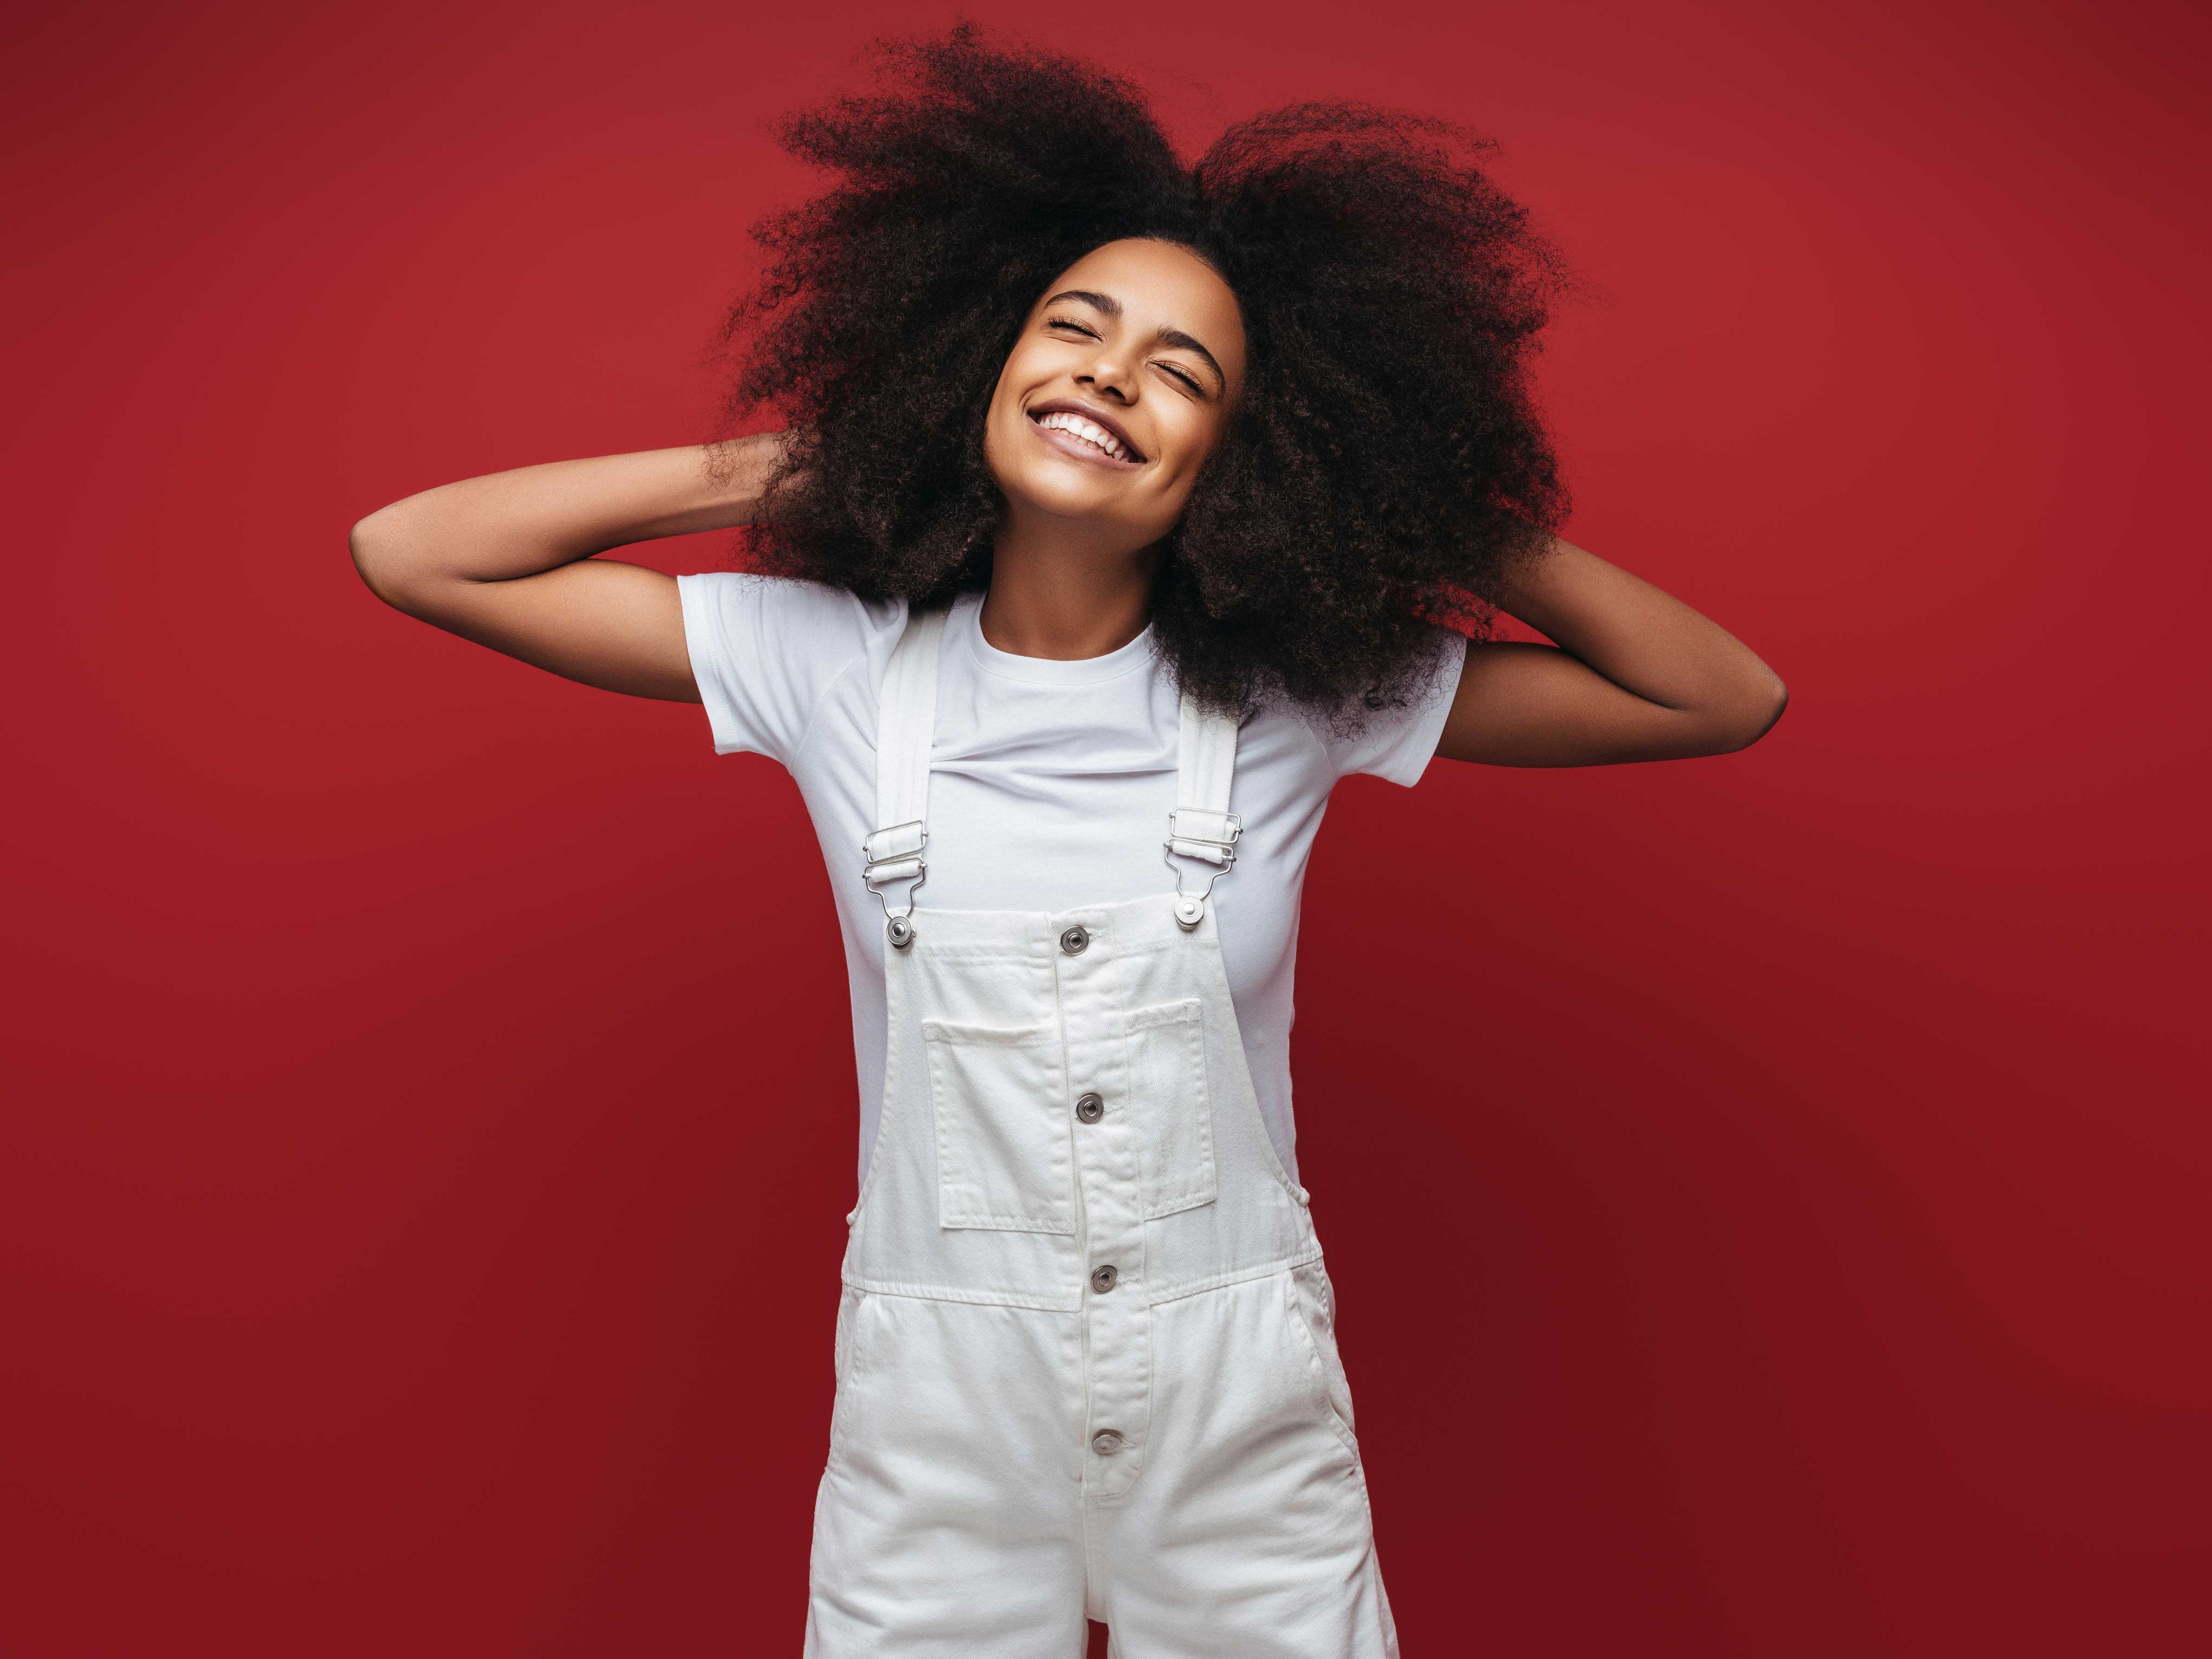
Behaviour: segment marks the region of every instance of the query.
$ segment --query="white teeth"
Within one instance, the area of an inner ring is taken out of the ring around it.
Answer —
[[[1039,418],[1037,424],[1066,432],[1100,448],[1114,458],[1126,461],[1132,459],[1129,451],[1105,428],[1079,416],[1062,411],[1053,411]]]

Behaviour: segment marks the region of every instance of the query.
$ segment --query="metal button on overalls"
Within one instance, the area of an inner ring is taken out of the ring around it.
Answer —
[[[1391,1659],[1396,1651],[1334,1336],[1334,1306],[1304,1194],[1281,1168],[1261,1120],[1222,961],[1213,884],[1232,866],[1241,824],[1229,807],[1239,725],[1183,699],[1160,890],[1049,913],[914,908],[932,850],[926,823],[943,611],[914,613],[883,674],[876,830],[865,844],[869,888],[911,927],[884,955],[888,1039],[881,1120],[845,1253],[830,1451],[817,1496],[805,1655],[819,1659],[926,1650],[994,1659],[1082,1651],[1085,1617],[1107,1622],[1121,1659],[1265,1650],[1285,1659]]]

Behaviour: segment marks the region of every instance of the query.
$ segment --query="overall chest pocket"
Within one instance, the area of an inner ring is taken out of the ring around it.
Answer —
[[[1001,1029],[928,1020],[922,1023],[934,1114],[942,1227],[1066,1234],[1074,1233],[1072,1157],[1058,1034],[1051,1026]]]
[[[1141,1215],[1152,1219],[1216,1201],[1218,1189],[1206,1060],[1203,1003],[1195,997],[1130,1012],[1126,1028],[1132,1094],[1129,1107],[1136,1120]]]

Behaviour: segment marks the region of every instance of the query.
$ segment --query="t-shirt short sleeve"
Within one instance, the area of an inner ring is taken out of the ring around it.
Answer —
[[[1361,731],[1347,738],[1316,726],[1339,778],[1356,773],[1376,775],[1408,788],[1419,781],[1435,752],[1458,684],[1468,642],[1464,635],[1437,626],[1434,647],[1434,670],[1425,690],[1418,689],[1403,707],[1375,711]]]
[[[720,572],[684,575],[678,578],[689,655],[717,753],[764,753],[788,767],[803,742],[823,695],[844,671],[867,651],[871,618],[864,603],[850,592],[810,582],[748,573]]]

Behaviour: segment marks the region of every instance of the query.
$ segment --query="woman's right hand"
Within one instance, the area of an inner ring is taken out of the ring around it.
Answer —
[[[549,671],[602,689],[673,701],[698,702],[675,580],[659,571],[592,556],[630,543],[752,522],[784,434],[765,434],[726,442],[550,463],[471,478],[401,499],[354,525],[349,546],[357,571],[376,595],[407,614]]]

